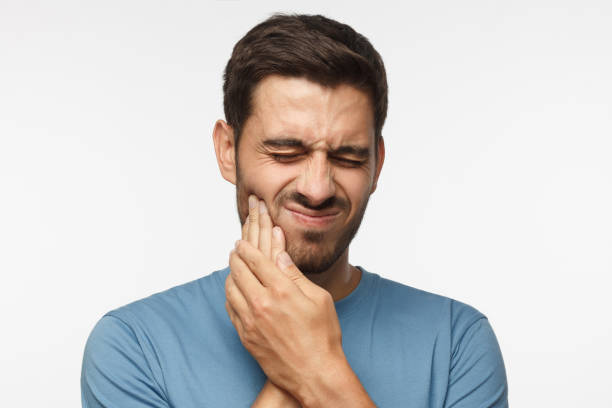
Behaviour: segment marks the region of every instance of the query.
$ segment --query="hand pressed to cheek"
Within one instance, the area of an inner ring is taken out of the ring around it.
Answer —
[[[284,250],[285,246],[284,236],[279,227],[272,228],[272,222],[270,218],[264,202],[259,200],[254,196],[249,196],[249,213],[242,228],[242,239],[259,248],[264,254],[268,254],[268,258],[272,261],[276,258],[278,254]],[[230,273],[226,280],[226,308],[230,317],[236,328],[243,327],[238,310],[245,312],[250,307],[243,292],[249,290],[249,285],[254,290],[258,290],[251,285],[257,283],[251,278],[252,272],[244,268],[240,259],[236,257],[234,249],[230,254]],[[246,280],[241,289],[236,283],[236,278],[246,273]]]
[[[252,195],[249,198],[249,214],[246,218],[242,228],[242,239],[249,242],[250,244],[259,249],[266,256],[274,262],[277,258],[278,254],[285,250],[285,240],[284,235],[280,227],[274,226],[265,202]]]
[[[329,293],[315,285],[300,274],[293,264],[283,271],[246,241],[240,241],[232,257],[232,262],[236,285],[243,294],[249,310],[236,310],[244,327],[237,327],[242,343],[258,362],[268,377],[282,388],[296,392],[302,385],[304,378],[314,378],[317,374],[340,361],[345,360],[342,349],[340,328],[333,302]]]
[[[308,379],[316,378],[318,374],[344,361],[340,329],[331,294],[308,280],[297,268],[284,250],[285,246],[284,234],[280,228],[273,226],[265,207],[260,212],[260,204],[252,207],[243,227],[243,240],[238,241],[235,249],[230,255],[230,273],[226,281],[226,307],[243,345],[258,362],[271,382],[297,396]]]
[[[259,224],[255,224],[253,228],[260,228],[258,235],[258,245],[264,254],[269,254],[270,260],[274,261],[279,253],[285,250],[285,246],[284,235],[279,227],[272,227],[272,222],[269,216],[264,201],[259,201],[259,214],[258,218]],[[265,384],[256,401],[254,402],[253,407],[272,407],[299,408],[301,404],[288,393],[267,379]],[[226,300],[226,308],[234,326],[239,333],[243,333],[245,329],[239,317],[228,302]],[[242,240],[249,241],[249,231],[252,217],[247,215],[242,230]],[[239,291],[236,286],[231,274],[228,277],[229,285],[234,286],[233,290]],[[242,295],[243,303],[248,305]]]

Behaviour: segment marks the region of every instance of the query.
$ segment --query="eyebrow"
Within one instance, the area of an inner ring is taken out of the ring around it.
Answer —
[[[268,147],[275,148],[293,147],[296,148],[304,148],[303,144],[300,140],[296,139],[287,138],[285,139],[268,139],[263,141],[263,144]]]
[[[370,149],[367,147],[363,147],[352,145],[345,145],[329,151],[332,155],[350,155],[362,158],[368,158],[370,154]],[[268,147],[280,149],[281,148],[293,148],[306,149],[302,141],[298,139],[288,138],[284,138],[280,139],[272,139],[264,140],[263,144]]]

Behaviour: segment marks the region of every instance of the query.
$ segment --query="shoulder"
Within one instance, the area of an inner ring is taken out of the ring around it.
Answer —
[[[407,319],[413,324],[428,326],[434,325],[441,329],[447,329],[457,340],[470,326],[487,317],[473,306],[455,299],[415,288],[411,286],[385,278],[379,276],[378,281],[380,301],[390,306],[386,310],[392,310],[396,317]]]
[[[169,323],[184,319],[195,313],[203,314],[212,312],[218,305],[220,299],[224,294],[223,288],[226,269],[214,272],[201,278],[176,286],[130,303],[106,313],[105,317],[111,316],[120,320],[135,330],[142,325],[154,326],[164,322]]]
[[[196,280],[182,284],[125,305],[108,312],[99,320],[91,332],[87,341],[85,357],[102,356],[113,349],[120,350],[132,355],[141,354],[147,357],[157,355],[155,343],[192,327],[196,324],[207,321],[207,316],[214,316],[220,313],[226,313],[222,310],[224,306],[222,298],[224,294],[220,280],[225,270],[220,270]]]
[[[163,353],[171,353],[175,350],[173,341],[180,332],[181,339],[198,324],[206,325],[207,316],[216,316],[219,312],[215,309],[224,307],[218,303],[224,292],[220,280],[225,271],[221,270],[187,283],[169,289],[131,303],[108,312],[98,321],[89,336],[84,351],[81,378],[82,397],[84,406],[92,407],[105,406],[166,407],[167,394],[161,359],[169,357]]]
[[[414,288],[388,279],[380,278],[380,298],[382,302],[389,302],[394,306],[385,309],[395,315],[394,320],[408,323],[412,332],[421,334],[430,333],[435,339],[435,343],[445,349],[444,354],[448,356],[449,386],[446,397],[446,406],[461,407],[485,406],[496,407],[507,407],[507,382],[503,358],[494,332],[486,316],[474,307],[454,299]]]

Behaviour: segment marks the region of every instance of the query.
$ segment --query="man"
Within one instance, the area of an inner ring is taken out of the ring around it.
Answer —
[[[347,26],[320,16],[274,16],[254,28],[237,43],[225,70],[224,101],[226,121],[218,120],[212,134],[221,175],[236,186],[238,211],[243,231],[229,257],[229,268],[112,311],[102,318],[91,334],[86,347],[81,381],[83,406],[90,407],[413,407],[507,407],[507,389],[504,365],[495,336],[486,318],[470,306],[405,286],[348,264],[348,247],[362,220],[370,194],[374,193],[386,154],[382,133],[387,107],[387,83],[382,59],[366,39]]]

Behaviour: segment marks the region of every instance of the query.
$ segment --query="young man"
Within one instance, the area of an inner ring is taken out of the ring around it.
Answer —
[[[387,83],[382,59],[366,39],[347,26],[320,16],[275,16],[256,26],[237,43],[225,71],[224,102],[226,121],[218,120],[212,134],[221,175],[236,186],[238,211],[243,231],[229,257],[229,268],[112,311],[102,318],[94,329],[86,345],[81,382],[83,406],[90,407],[401,407],[507,407],[507,387],[503,361],[495,336],[486,318],[470,306],[397,283],[349,264],[348,247],[362,220],[370,194],[374,193],[385,157],[382,129],[387,109]]]

